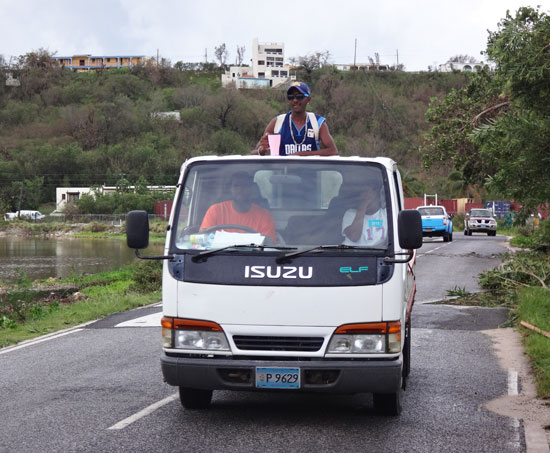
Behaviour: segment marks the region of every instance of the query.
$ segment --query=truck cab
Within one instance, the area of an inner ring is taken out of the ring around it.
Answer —
[[[214,390],[349,393],[368,392],[374,394],[374,405],[379,412],[396,415],[401,411],[401,393],[410,370],[411,316],[416,287],[413,270],[416,249],[422,245],[421,217],[417,210],[404,210],[402,183],[396,163],[387,158],[323,157],[200,156],[183,164],[168,227],[164,258],[162,293],[163,306],[161,366],[166,383],[179,387],[181,403],[188,409],[207,408]],[[147,215],[143,212],[131,212],[127,221],[128,245],[137,250],[146,248],[148,235]],[[359,229],[360,236],[350,234],[352,224]]]

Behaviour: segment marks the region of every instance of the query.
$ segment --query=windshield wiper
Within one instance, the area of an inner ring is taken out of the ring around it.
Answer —
[[[246,244],[235,244],[216,249],[204,251],[194,256],[190,259],[194,262],[198,262],[206,259],[208,256],[213,255],[225,250],[235,248],[250,248],[259,249],[263,251],[265,249],[288,250],[296,250],[296,247],[283,247],[272,245]]]
[[[317,246],[307,249],[305,249],[290,253],[285,253],[281,255],[276,258],[276,263],[281,264],[293,258],[313,251],[320,250],[371,250],[379,251],[384,249],[362,246],[347,245],[341,244],[339,245],[321,245]]]

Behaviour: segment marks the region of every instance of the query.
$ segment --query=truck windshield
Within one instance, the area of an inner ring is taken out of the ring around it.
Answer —
[[[474,217],[492,217],[492,213],[490,210],[484,209],[472,209],[470,213],[471,216]]]
[[[338,248],[340,252],[355,253],[366,248],[382,250],[388,249],[391,225],[390,201],[384,167],[376,162],[322,162],[305,159],[282,159],[261,161],[255,160],[222,160],[218,162],[206,161],[189,164],[184,175],[183,186],[176,203],[171,248],[176,253],[191,249],[212,250],[237,246],[239,250],[246,250],[246,245],[250,245],[250,252],[263,253],[284,247],[297,250],[326,245],[346,245],[359,247]]]

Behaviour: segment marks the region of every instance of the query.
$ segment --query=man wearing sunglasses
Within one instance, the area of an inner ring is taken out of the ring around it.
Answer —
[[[324,117],[306,111],[307,104],[311,101],[310,89],[306,83],[296,81],[291,84],[287,92],[290,110],[287,114],[283,114],[273,118],[266,128],[263,136],[252,153],[263,155],[270,154],[268,135],[277,134],[281,136],[279,152],[270,153],[285,156],[290,155],[320,155],[325,156],[338,155],[338,150],[330,133]]]

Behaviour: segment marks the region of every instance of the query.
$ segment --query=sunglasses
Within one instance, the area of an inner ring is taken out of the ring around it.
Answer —
[[[298,94],[292,95],[294,94],[288,94],[287,97],[288,100],[291,101],[295,99],[299,101],[303,100],[306,96],[303,94]]]

